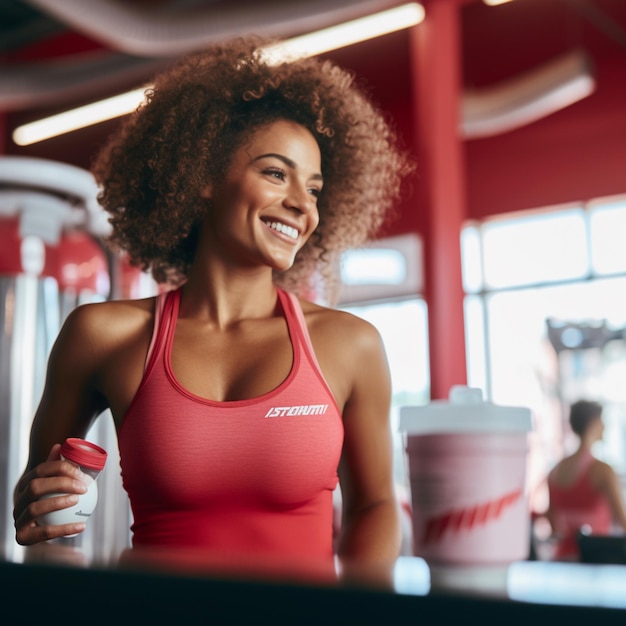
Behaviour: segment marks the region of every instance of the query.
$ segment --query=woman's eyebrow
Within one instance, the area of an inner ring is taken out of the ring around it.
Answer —
[[[264,158],[275,158],[281,161],[290,168],[296,170],[298,165],[291,159],[283,155],[276,153],[267,153],[258,156],[253,159],[252,162],[255,162]],[[312,174],[311,179],[316,180],[323,180],[323,177],[321,173],[317,173],[313,175]]]

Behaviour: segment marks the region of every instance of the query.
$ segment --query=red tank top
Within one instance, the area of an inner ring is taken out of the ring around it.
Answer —
[[[549,478],[548,482],[550,506],[554,516],[555,530],[559,538],[556,547],[555,558],[577,558],[579,554],[577,542],[577,536],[579,529],[583,526],[589,526],[594,534],[607,534],[611,530],[612,522],[612,512],[609,504],[605,496],[594,489],[589,480],[589,471],[594,459],[590,453],[581,457],[576,480],[570,485],[563,487],[556,484]]]
[[[270,555],[277,557],[332,558],[333,491],[337,484],[337,471],[343,440],[343,427],[340,412],[319,367],[298,300],[283,290],[277,290],[293,348],[292,368],[286,379],[275,389],[257,398],[219,403],[191,394],[177,381],[171,366],[171,351],[179,309],[180,289],[158,296],[154,335],[142,381],[118,433],[123,484],[129,495],[133,517],[133,547],[156,546],[197,549],[229,555]],[[220,364],[206,363],[206,376]]]

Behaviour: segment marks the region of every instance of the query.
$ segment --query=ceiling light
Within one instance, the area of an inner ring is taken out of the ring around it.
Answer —
[[[143,100],[146,86],[117,96],[112,97],[17,127],[12,134],[13,141],[18,145],[25,146],[108,120],[127,114],[135,110],[139,103]]]
[[[495,6],[507,3],[512,1],[514,0],[483,0],[483,3],[489,6]]]
[[[424,8],[418,3],[409,3],[383,12],[356,19],[352,21],[294,38],[269,47],[264,50],[264,55],[268,62],[278,63],[318,55],[333,50],[414,26],[422,22],[425,16]]]
[[[265,52],[269,62],[278,62],[316,55],[417,25],[424,19],[424,8],[416,1],[388,10],[298,37],[286,40],[275,46],[268,47]],[[141,88],[20,126],[13,131],[12,138],[17,145],[25,146],[131,113],[143,100],[148,85]]]

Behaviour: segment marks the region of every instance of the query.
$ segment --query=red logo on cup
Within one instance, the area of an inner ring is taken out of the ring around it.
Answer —
[[[504,510],[514,504],[522,495],[522,490],[518,489],[505,495],[500,498],[470,507],[450,511],[427,519],[425,525],[421,540],[422,545],[440,541],[446,532],[458,532],[462,530],[471,530],[476,527],[497,519],[501,516]]]

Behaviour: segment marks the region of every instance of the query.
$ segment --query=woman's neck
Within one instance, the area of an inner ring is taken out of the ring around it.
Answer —
[[[579,445],[577,452],[578,456],[586,456],[592,454],[592,447],[594,442],[586,439],[582,439]]]
[[[273,316],[276,306],[276,288],[273,284],[271,270],[260,272],[222,271],[204,272],[194,269],[181,289],[180,317],[196,317],[211,321],[219,327],[226,327],[243,319],[262,318]]]

